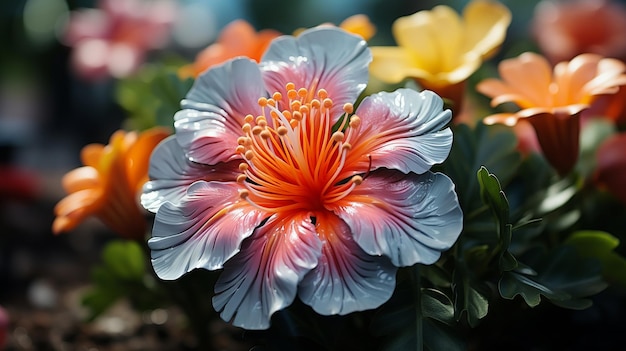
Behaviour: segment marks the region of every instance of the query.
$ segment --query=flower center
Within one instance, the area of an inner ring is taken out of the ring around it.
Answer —
[[[287,99],[283,100],[281,92],[276,92],[269,98],[260,98],[258,102],[261,113],[256,117],[250,114],[245,117],[242,129],[243,135],[238,140],[236,151],[244,160],[238,168],[242,173],[236,179],[245,188],[240,190],[240,196],[256,207],[272,213],[295,210],[316,211],[332,208],[332,204],[342,199],[363,181],[362,177],[344,170],[346,158],[352,147],[351,142],[360,126],[360,118],[353,114],[353,105],[348,103],[343,106],[344,114],[335,125],[332,120],[331,110],[333,103],[325,89],[319,89],[315,94],[304,88],[296,89],[294,83],[287,83],[286,88]]]

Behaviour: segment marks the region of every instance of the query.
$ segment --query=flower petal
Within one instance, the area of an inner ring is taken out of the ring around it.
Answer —
[[[508,27],[511,21],[511,14],[507,7],[496,1],[471,1],[463,11],[465,43],[465,47],[481,55],[483,59],[489,58],[502,43],[504,41]]]
[[[318,89],[322,88],[328,91],[330,97],[335,103],[331,111],[333,117],[338,118],[343,112],[343,103],[353,103],[365,88],[368,81],[368,66],[371,61],[371,54],[366,42],[362,38],[335,27],[317,27],[305,31],[297,37],[289,36],[282,36],[273,41],[263,57],[261,64],[264,78],[269,90],[283,92],[283,103],[288,106],[288,98],[285,92],[285,84],[291,82],[295,84],[297,88],[306,88],[315,93]]]
[[[266,215],[249,206],[244,202],[239,202],[239,185],[235,183],[209,182],[199,181],[190,186],[186,197],[177,205],[167,202],[160,207],[156,215],[152,235],[147,244],[152,251],[152,263],[156,273],[162,279],[173,280],[196,268],[212,270],[221,268],[225,261],[237,253],[242,240],[251,234],[256,226],[260,224]]]
[[[369,255],[385,255],[397,266],[409,266],[417,263],[432,264],[440,257],[441,252],[448,249],[454,244],[462,229],[463,215],[454,189],[454,185],[448,177],[440,173],[426,173],[422,175],[408,174],[387,170],[378,170],[373,172],[345,198],[342,205],[335,209],[335,213],[349,225],[355,240]]]
[[[248,58],[237,58],[208,70],[198,77],[186,98],[180,103],[183,109],[174,116],[177,139],[191,161],[208,164],[214,164],[240,158],[235,152],[237,144],[236,140],[240,136],[244,117],[248,114],[256,115],[261,112],[257,100],[266,94],[260,72],[256,63]]]
[[[127,167],[127,177],[129,185],[137,187],[135,190],[140,190],[146,180],[148,174],[150,157],[156,146],[169,135],[171,134],[167,128],[159,127],[154,127],[139,134],[137,140],[129,146],[126,157]]]
[[[419,57],[414,57],[409,50],[401,47],[370,47],[373,55],[373,60],[370,66],[370,71],[372,75],[384,82],[389,83],[398,83],[407,77],[432,79],[433,75],[421,67],[418,62]]]
[[[359,157],[359,168],[367,167],[370,161],[373,168],[383,167],[396,169],[406,173],[411,172],[422,173],[430,169],[432,165],[443,162],[448,156],[452,142],[452,131],[448,128],[443,129],[451,119],[451,112],[443,109],[443,100],[431,91],[416,92],[410,89],[399,89],[393,93],[383,92],[372,95],[363,100],[356,112],[361,118],[360,132],[355,141],[351,143],[353,148],[347,157]],[[345,164],[350,164],[354,160],[348,160]],[[365,158],[364,155],[370,155],[372,158]]]
[[[215,287],[216,296],[212,300],[216,310],[221,311],[221,317],[237,326],[248,329],[265,329],[269,327],[270,318],[273,313],[291,304],[295,297],[298,284],[309,270],[317,265],[322,244],[315,232],[315,228],[308,215],[300,215],[293,217],[272,217],[249,238],[243,242],[241,252],[224,264],[224,271],[219,277]]]
[[[142,206],[149,211],[156,213],[159,208],[164,202],[179,203],[185,195],[188,187],[196,181],[201,180],[229,181],[234,180],[239,173],[237,170],[238,162],[222,163],[217,166],[210,166],[193,162],[186,157],[183,150],[177,142],[174,136],[170,136],[157,146],[151,156],[149,174],[150,181],[144,184],[141,200]]]
[[[394,291],[396,267],[392,265],[387,258],[379,256],[371,256],[364,252],[353,239],[349,228],[344,221],[330,213],[325,215],[316,215],[318,235],[323,238],[324,244],[318,265],[304,277],[299,289],[299,297],[304,303],[309,305],[318,313],[325,315],[343,315],[353,312],[376,308],[388,300]]]

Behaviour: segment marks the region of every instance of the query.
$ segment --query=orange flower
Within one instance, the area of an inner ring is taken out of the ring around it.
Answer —
[[[118,131],[113,134],[108,145],[92,144],[85,146],[80,154],[84,166],[69,172],[62,178],[62,185],[69,195],[60,201],[54,209],[56,217],[51,228],[55,234],[72,230],[86,218],[90,216],[97,217],[115,232],[128,239],[143,239],[146,227],[144,212],[140,208],[138,201],[138,194],[147,178],[149,158],[153,148],[171,132],[163,128],[154,128],[141,133]]]
[[[626,153],[623,152],[626,150],[626,132],[613,136],[606,140],[598,149],[596,155],[597,165],[594,180],[596,184],[608,191],[626,205]]]
[[[229,59],[239,56],[246,56],[258,62],[271,41],[282,33],[274,30],[267,29],[256,32],[252,25],[244,20],[236,20],[225,26],[216,42],[210,45],[199,53],[196,57],[195,62],[182,68],[181,75],[196,77],[210,67],[222,63]]]
[[[518,119],[523,118],[532,124],[543,153],[546,158],[562,176],[571,170],[577,161],[579,150],[580,117],[582,112],[590,108],[598,96],[618,93],[620,85],[626,85],[625,65],[619,60],[606,58],[593,54],[585,54],[577,56],[569,62],[562,62],[556,65],[552,71],[549,62],[543,57],[533,53],[524,53],[518,57],[502,61],[499,66],[499,72],[503,80],[487,79],[477,85],[478,91],[492,98],[491,105],[495,106],[511,101],[521,108],[519,112],[494,114],[485,118],[484,123],[503,123],[511,126],[516,124]]]
[[[541,50],[552,63],[568,60],[582,53],[593,53],[608,57],[613,57],[622,59],[626,58],[626,9],[621,3],[605,0],[572,0],[559,2],[551,1],[542,1],[536,6],[532,26],[533,33]]]

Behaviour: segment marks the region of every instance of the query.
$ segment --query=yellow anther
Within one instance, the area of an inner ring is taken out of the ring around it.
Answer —
[[[249,133],[252,127],[251,126],[249,123],[245,123],[242,127],[242,131],[247,134],[248,133]]]
[[[319,98],[323,100],[327,98],[328,96],[328,92],[324,89],[320,89],[319,91],[318,89],[318,94]]]
[[[299,120],[298,120],[294,118],[289,121],[289,123],[292,128],[296,128],[299,124],[300,123]]]
[[[300,88],[298,91],[298,95],[303,98],[307,96],[308,94],[308,90],[305,88]]]
[[[259,121],[266,120],[266,117],[262,115],[258,115],[260,116],[257,116],[255,122],[258,124],[261,122]]]
[[[354,107],[352,103],[347,103],[343,105],[343,109],[345,113],[349,114],[353,113],[354,109]]]
[[[283,116],[288,120],[290,120],[292,117],[292,115],[290,111],[286,110],[285,110],[283,111],[282,112]]]
[[[310,106],[304,105],[299,108],[299,112],[303,115],[304,115],[309,113],[309,107]]]
[[[292,100],[296,99],[298,95],[297,96],[297,91],[294,89],[292,89],[287,91],[287,95],[290,100]]]
[[[345,136],[343,132],[338,131],[334,133],[333,133],[332,137],[331,137],[334,142],[338,142],[343,141]]]
[[[247,177],[245,174],[241,174],[237,176],[236,180],[238,183],[242,183],[245,182],[245,181]]]
[[[350,117],[350,121],[349,124],[351,128],[357,128],[359,127],[361,123],[361,118],[356,115],[354,115]]]
[[[282,99],[282,94],[279,92],[274,92],[272,96],[273,99],[277,101],[283,100]]]
[[[290,106],[293,111],[295,111],[299,110],[301,106],[301,102],[298,100],[291,102]]]
[[[253,142],[251,138],[250,137],[246,137],[246,139],[244,145],[244,146],[249,147],[251,145],[252,145]]]
[[[236,153],[239,154],[243,153],[245,151],[245,147],[242,145],[238,145],[235,150]]]
[[[290,82],[285,85],[286,89],[286,90],[290,91],[288,90],[295,90],[295,84],[292,82]]]
[[[264,107],[266,106],[268,102],[267,98],[263,97],[262,97],[258,99],[258,102],[259,106]]]
[[[251,150],[249,150],[245,152],[244,157],[247,161],[252,160],[254,156],[254,152]]]
[[[262,121],[261,119],[258,123],[258,126],[263,127],[261,128],[265,128],[267,126],[267,122],[264,118]]]
[[[263,130],[260,134],[260,137],[264,139],[267,139],[271,137],[271,132],[268,130],[267,129]]]
[[[254,116],[250,114],[249,114],[245,116],[244,120],[245,121],[243,122],[250,123],[254,120]]]
[[[241,136],[243,137],[238,137],[237,142],[238,145],[245,145],[246,139],[248,138]]]
[[[310,104],[312,105],[310,106],[316,109],[319,109],[321,105],[321,102],[317,99],[313,99]]]
[[[279,116],[275,111],[271,111],[270,114],[271,117],[275,119],[279,118]]]
[[[252,129],[252,134],[257,135],[262,131],[264,130],[264,128],[260,126],[259,127],[258,125],[253,128]]]
[[[298,111],[294,111],[292,116],[292,120],[294,120],[298,121],[302,120],[302,113]]]
[[[245,189],[241,189],[240,191],[239,189],[239,194],[240,198],[245,199],[249,196],[249,191]]]
[[[363,178],[360,176],[356,175],[351,178],[351,182],[355,184],[355,185],[359,185],[363,182]]]
[[[333,103],[331,99],[329,98],[325,98],[323,101],[323,105],[325,108],[329,108],[333,106]]]
[[[267,105],[269,105],[275,107],[276,107],[276,100],[272,99],[268,99],[267,101]]]
[[[346,142],[347,143],[343,143],[341,147],[343,152],[343,150],[348,151],[352,148],[352,145],[351,144]]]
[[[248,170],[249,168],[248,164],[243,162],[241,163],[240,163],[238,167],[241,172],[244,172]]]
[[[277,134],[281,136],[283,136],[287,134],[288,130],[286,127],[281,125],[276,130]]]

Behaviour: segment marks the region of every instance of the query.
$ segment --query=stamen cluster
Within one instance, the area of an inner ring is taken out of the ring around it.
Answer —
[[[242,156],[243,162],[238,166],[241,173],[236,179],[244,187],[240,192],[240,196],[259,208],[271,212],[290,210],[314,210],[323,208],[343,198],[364,180],[360,175],[349,176],[344,170],[347,153],[352,149],[352,142],[360,126],[360,118],[353,114],[354,107],[350,102],[343,105],[344,114],[338,123],[334,123],[331,111],[334,104],[325,89],[319,89],[315,94],[307,88],[296,89],[294,82],[285,85],[287,99],[283,100],[283,94],[275,91],[270,98],[261,97],[258,101],[261,113],[256,116],[250,114],[245,117],[242,129],[243,135],[238,138],[238,145],[235,151]]]

